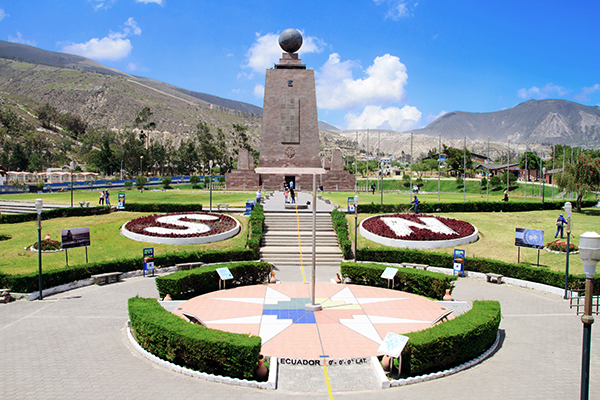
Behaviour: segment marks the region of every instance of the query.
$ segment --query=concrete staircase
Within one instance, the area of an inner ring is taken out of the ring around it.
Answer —
[[[301,262],[307,276],[312,267],[312,235],[313,217],[312,212],[299,212],[293,211],[265,212],[265,226],[263,239],[261,245],[261,259],[271,263],[281,272],[277,274],[291,279],[298,278]],[[316,223],[316,249],[317,255],[316,260],[317,268],[321,271],[322,279],[327,281],[335,276],[335,272],[339,271],[340,263],[343,258],[335,232],[333,228],[329,212],[317,212]]]
[[[32,213],[36,213],[35,202],[15,201],[0,200],[0,214],[4,215],[17,214]],[[66,208],[71,206],[69,205],[59,204],[55,204],[43,203],[43,210],[49,210],[57,208]]]

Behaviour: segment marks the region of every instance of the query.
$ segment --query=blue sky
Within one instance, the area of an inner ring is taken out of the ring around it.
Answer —
[[[304,43],[299,55],[304,63],[316,72],[319,119],[344,129],[375,128],[404,131],[425,126],[439,116],[450,111],[491,112],[509,108],[531,99],[560,98],[591,106],[600,106],[600,46],[598,24],[600,1],[570,2],[546,0],[463,1],[423,0],[410,2],[399,0],[256,1],[146,0],[0,0],[0,39],[35,46],[42,49],[83,55],[106,65],[129,73],[159,80],[187,89],[262,106],[265,70],[277,62],[282,52],[277,43],[278,36],[285,28],[295,28],[303,33]]]

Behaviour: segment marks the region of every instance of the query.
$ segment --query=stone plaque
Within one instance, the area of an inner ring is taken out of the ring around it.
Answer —
[[[282,100],[281,109],[281,143],[286,144],[299,144],[300,140],[300,125],[299,121],[300,113],[300,103],[299,99],[291,98],[286,98]]]

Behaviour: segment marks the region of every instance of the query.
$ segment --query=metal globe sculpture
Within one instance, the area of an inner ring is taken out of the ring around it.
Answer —
[[[303,39],[301,34],[297,29],[290,28],[283,31],[279,37],[279,44],[282,49],[286,52],[291,54],[297,52],[301,47],[303,43]]]

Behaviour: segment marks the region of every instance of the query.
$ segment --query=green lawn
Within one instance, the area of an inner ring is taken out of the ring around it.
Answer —
[[[48,232],[52,239],[60,241],[60,229],[90,227],[91,245],[87,249],[89,262],[139,257],[141,269],[142,248],[154,247],[156,255],[174,253],[182,251],[244,248],[246,241],[248,216],[232,215],[238,220],[242,226],[241,232],[233,238],[223,241],[199,245],[168,245],[138,242],[127,238],[121,235],[119,230],[122,224],[132,219],[147,215],[147,213],[138,213],[118,212],[105,215],[86,217],[74,217],[42,221],[42,239]],[[37,271],[38,267],[38,253],[23,249],[37,242],[37,221],[17,224],[0,224],[0,234],[13,236],[10,240],[0,241],[0,272],[11,274],[18,274]],[[65,251],[60,252],[43,254],[43,270],[51,270],[64,268],[66,262]],[[85,248],[68,249],[69,265],[85,264]]]
[[[464,220],[476,226],[479,231],[479,241],[459,247],[466,250],[467,257],[481,257],[516,263],[518,259],[518,248],[514,246],[515,227],[543,230],[545,231],[544,239],[546,243],[554,239],[555,223],[559,211],[532,211],[530,212],[508,213],[444,213],[443,216]],[[600,212],[600,208],[583,209],[581,213],[573,212],[572,217],[572,243],[578,244],[580,235],[587,231],[598,231]],[[540,254],[540,268],[547,268],[558,271],[564,271],[566,256],[552,253],[542,250]],[[537,250],[521,248],[520,261],[537,265]],[[578,254],[570,256],[570,273],[578,274],[583,273],[583,267]],[[358,234],[358,248],[380,248],[384,246],[366,239]],[[347,215],[351,239],[354,242],[354,215]],[[454,247],[430,250],[434,252],[453,254]],[[358,223],[370,216],[366,214],[358,214]]]

